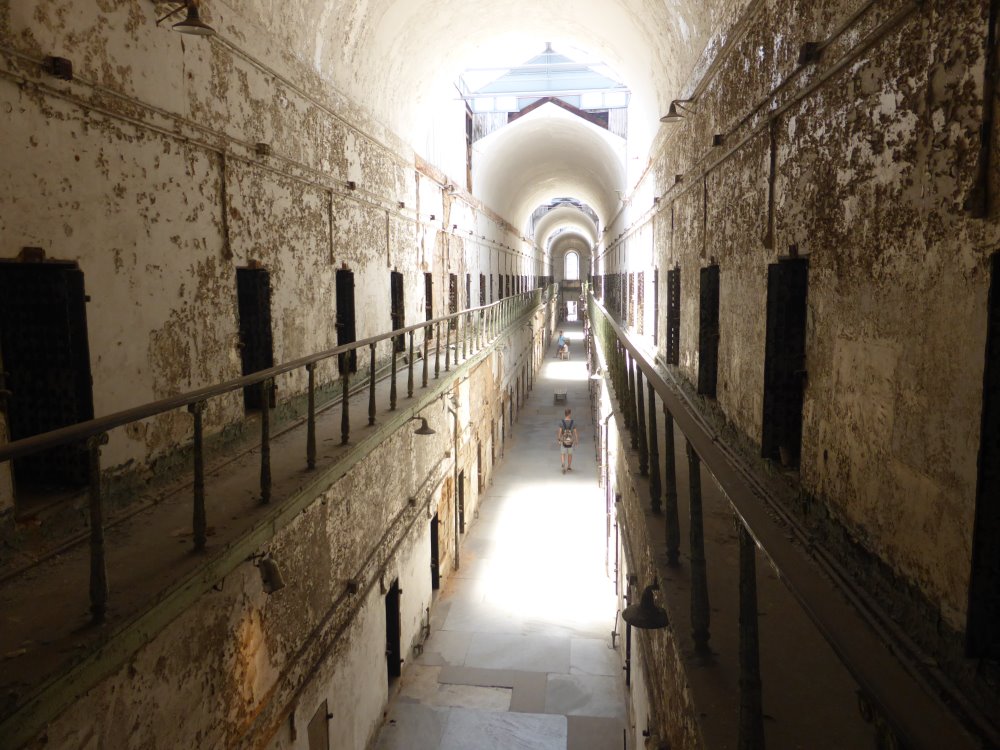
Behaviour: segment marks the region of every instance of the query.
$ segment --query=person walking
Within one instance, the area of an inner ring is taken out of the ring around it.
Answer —
[[[567,408],[564,413],[564,417],[561,421],[557,433],[557,440],[560,446],[561,469],[563,474],[572,470],[573,447],[578,443],[578,433],[572,416],[571,409]]]

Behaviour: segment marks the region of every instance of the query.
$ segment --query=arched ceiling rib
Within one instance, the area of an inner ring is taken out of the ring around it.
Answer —
[[[561,230],[567,231],[574,230],[577,235],[584,237],[589,247],[597,243],[598,235],[598,230],[591,218],[575,207],[569,206],[561,206],[551,210],[536,222],[534,236],[536,243],[541,247],[545,247],[550,236]]]

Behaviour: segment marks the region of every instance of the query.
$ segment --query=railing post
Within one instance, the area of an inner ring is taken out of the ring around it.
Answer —
[[[428,386],[428,365],[429,343],[429,339],[428,335],[432,327],[428,326],[424,329],[423,352],[422,379],[422,387],[425,388]]]
[[[756,582],[756,544],[743,522],[737,519],[739,527],[739,557],[740,561],[739,614],[740,705],[738,750],[765,750],[762,707],[762,691],[759,658],[758,608]]]
[[[203,413],[205,405],[204,400],[189,404],[188,409],[194,418],[193,433],[193,459],[194,463],[193,474],[193,505],[192,522],[194,551],[199,552],[205,550],[207,529],[205,498],[204,465],[203,434]]]
[[[306,447],[307,461],[307,468],[311,470],[315,469],[316,461],[316,422],[315,399],[315,373],[316,363],[309,363],[306,367],[308,378],[307,425]]]
[[[412,398],[414,390],[414,337],[415,331],[409,331],[409,348],[408,365],[407,388],[407,397]]]
[[[441,346],[440,327],[440,320],[435,324],[436,330],[436,335],[435,348],[436,352],[435,361],[435,369],[434,378],[437,379],[440,377],[440,352]]]
[[[270,405],[271,379],[266,379],[260,383],[261,413],[261,462],[260,475],[261,503],[266,504],[270,502],[272,484],[270,458]]]
[[[689,441],[687,441],[687,452],[689,471],[690,540],[691,586],[691,611],[692,633],[696,652],[703,656],[709,655],[709,632],[710,618],[707,579],[707,571],[704,548],[703,516],[700,469],[701,459]]]
[[[89,508],[90,530],[90,583],[89,587],[91,618],[94,623],[104,622],[106,612],[109,590],[106,566],[100,460],[101,446],[108,443],[108,433],[101,433],[90,437],[87,441],[89,456]]]
[[[445,345],[445,364],[444,368],[446,373],[450,371],[450,331],[452,326],[451,323],[453,319],[449,319],[445,327],[446,334]]]
[[[376,402],[376,379],[375,375],[376,369],[376,344],[369,344],[370,355],[369,372],[369,392],[368,415],[368,423],[370,427],[375,424],[377,411]]]
[[[679,563],[680,531],[675,456],[675,446],[674,423],[672,415],[664,401],[663,405],[664,425],[664,465],[665,503],[664,509],[666,534],[667,560],[668,566],[677,567]]]
[[[649,467],[648,462],[648,446],[646,430],[645,402],[643,376],[641,369],[636,361],[634,369],[635,373],[637,430],[640,476],[647,476]]]
[[[464,313],[459,320],[462,322],[461,327],[463,335],[462,338],[462,350],[463,360],[467,359],[468,355],[468,333],[469,324],[468,313]]]
[[[341,427],[341,445],[348,445],[350,434],[349,395],[350,388],[349,383],[349,374],[346,370],[342,375],[342,404]],[[370,404],[369,418],[373,421],[372,408]],[[374,381],[374,371],[370,376]]]
[[[390,390],[390,402],[389,411],[396,411],[397,401],[397,350],[394,339],[392,342],[391,367]]]
[[[656,395],[652,382],[647,379],[648,397],[648,460],[649,474],[650,506],[653,513],[659,514],[661,510],[661,481],[659,463],[658,436],[656,410]]]

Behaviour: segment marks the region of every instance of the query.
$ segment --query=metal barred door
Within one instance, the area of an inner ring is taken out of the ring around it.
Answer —
[[[9,392],[6,402],[8,428],[12,441],[25,438],[94,418],[83,272],[68,264],[26,263],[1,263],[0,268],[0,357],[4,371],[0,387]],[[87,453],[83,445],[70,445],[17,459],[14,463],[14,475],[19,490],[30,488],[42,491],[84,485],[88,476]]]
[[[403,273],[394,271],[391,274],[391,321],[393,330],[398,330],[405,327],[405,313],[404,296]],[[402,352],[406,350],[406,344],[405,335],[401,334],[394,337],[394,347],[396,352]]]
[[[768,266],[768,289],[763,412],[762,457],[778,460],[789,466],[798,466],[801,450],[803,396],[805,373],[806,306],[808,282],[808,260],[803,258],[788,258]]]
[[[667,313],[666,358],[667,364],[679,365],[680,313],[680,268],[675,268],[667,271]]]

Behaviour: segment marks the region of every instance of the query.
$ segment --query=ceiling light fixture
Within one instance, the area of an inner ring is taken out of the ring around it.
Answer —
[[[156,21],[157,25],[182,11],[186,11],[185,19],[172,25],[174,30],[184,34],[202,36],[215,36],[216,30],[203,22],[200,17],[200,0],[183,0],[176,9]]]
[[[421,426],[414,430],[414,434],[424,436],[436,434],[436,431],[429,427],[426,418],[420,417],[412,417],[409,421],[421,421]]]

